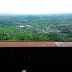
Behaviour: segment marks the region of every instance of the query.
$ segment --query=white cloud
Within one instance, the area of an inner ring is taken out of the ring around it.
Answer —
[[[71,5],[72,1],[70,0],[0,0],[0,12],[9,12],[13,13],[11,12],[16,13],[27,13],[31,14],[36,13],[34,14],[39,13],[55,13],[68,12],[72,12],[72,8],[71,10],[72,4]]]

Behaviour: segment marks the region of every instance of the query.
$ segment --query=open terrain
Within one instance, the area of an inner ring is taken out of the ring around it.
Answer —
[[[72,13],[67,13],[69,14],[52,14],[48,15],[50,14],[35,15],[6,15],[2,16],[1,14],[0,18],[0,39],[1,41],[5,40],[10,41],[21,41],[19,40],[28,41],[72,41]]]

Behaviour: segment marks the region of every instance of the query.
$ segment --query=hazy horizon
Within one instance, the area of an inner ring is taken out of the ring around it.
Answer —
[[[44,14],[57,13],[72,13],[72,8],[71,10],[72,4],[71,5],[72,1],[72,0],[0,0],[0,13],[10,13],[23,14]]]
[[[40,14],[72,14],[72,13],[37,13]],[[25,14],[23,13],[14,13],[4,12],[0,12],[0,14]],[[34,14],[36,14],[35,12]],[[28,12],[28,14],[29,14],[29,13]],[[32,15],[32,14],[31,13],[31,15]]]

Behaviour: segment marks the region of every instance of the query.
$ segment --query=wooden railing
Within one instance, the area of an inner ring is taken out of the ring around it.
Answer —
[[[46,42],[42,41],[0,41],[0,47],[57,47],[56,43],[54,42],[50,42],[44,41]]]

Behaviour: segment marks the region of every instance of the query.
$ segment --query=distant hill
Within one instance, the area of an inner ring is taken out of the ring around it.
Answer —
[[[22,14],[10,13],[0,13],[0,16],[16,16],[14,15],[23,16],[27,16],[31,15],[38,16],[46,16],[59,15],[72,15],[72,13],[54,13],[42,14]]]

